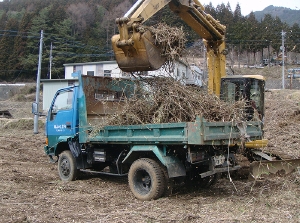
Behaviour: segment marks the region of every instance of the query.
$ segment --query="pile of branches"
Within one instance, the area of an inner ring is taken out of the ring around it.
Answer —
[[[194,122],[197,116],[201,116],[210,121],[242,121],[245,117],[245,101],[239,101],[232,104],[222,101],[214,95],[210,94],[198,87],[186,86],[172,78],[161,77],[147,78],[137,83],[137,89],[133,97],[129,98],[122,102],[123,109],[107,119],[107,125],[129,125],[138,124],[161,123],[188,122]]]
[[[160,23],[155,26],[148,27],[148,28],[152,34],[155,40],[155,44],[160,47],[162,55],[162,56],[166,57],[166,60],[170,62],[175,60],[181,57],[183,52],[185,49],[185,44],[187,41],[186,36],[182,28],[175,27],[171,27],[164,23]]]

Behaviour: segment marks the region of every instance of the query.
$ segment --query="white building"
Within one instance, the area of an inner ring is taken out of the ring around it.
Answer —
[[[76,63],[68,64],[64,64],[65,68],[65,79],[72,79],[72,73],[76,71],[81,70],[82,75],[98,76],[111,77],[118,78],[127,77],[131,74],[121,71],[116,61],[102,61],[100,62]],[[163,68],[153,71],[143,72],[143,77],[144,75],[155,76],[171,76],[178,80],[182,81],[185,84],[193,85],[202,86],[202,81],[203,71],[198,67],[194,65],[189,66],[189,65],[181,61],[177,61],[172,68],[172,69],[167,71]]]
[[[73,85],[78,84],[78,80],[74,79],[42,79],[41,82],[43,85],[43,110],[44,112],[48,110],[50,106],[54,96],[58,89],[65,88]]]
[[[113,77],[118,78],[122,77],[122,73],[123,73],[118,66],[117,62],[115,61],[102,61],[100,62],[94,62],[80,63],[76,63],[64,64],[65,70],[65,79],[71,79],[73,78],[71,74],[76,71],[82,70],[81,71],[82,75],[98,76]]]

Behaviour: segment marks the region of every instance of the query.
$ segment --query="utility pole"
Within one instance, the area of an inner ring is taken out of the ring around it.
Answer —
[[[270,68],[271,59],[270,58],[270,41],[268,41],[268,67]]]
[[[240,53],[241,47],[241,43],[239,40],[238,54],[238,67],[240,70]]]
[[[40,44],[39,48],[39,52],[38,69],[37,77],[36,90],[36,99],[35,104],[37,109],[36,110],[34,114],[34,134],[37,134],[38,132],[38,128],[39,110],[39,103],[40,85],[41,67],[42,56],[42,52],[43,36],[43,30],[41,30]]]
[[[204,63],[204,69],[203,76],[203,80],[205,80],[207,72],[207,61],[206,54],[207,56],[206,51],[207,50],[205,45],[203,43],[203,55],[204,61],[203,59]]]
[[[284,68],[285,68],[284,66],[285,62],[284,64],[285,51],[284,42],[284,38],[286,33],[282,30],[282,44],[281,48],[282,52],[282,89],[285,89],[285,82],[284,77],[285,79],[284,75],[285,77],[284,72]]]
[[[52,53],[52,48],[53,50],[52,41],[51,44],[50,49],[50,53],[49,64],[50,62],[49,67],[49,79],[51,79],[52,75],[51,77],[52,73],[51,75],[52,69],[52,58],[53,60]]]

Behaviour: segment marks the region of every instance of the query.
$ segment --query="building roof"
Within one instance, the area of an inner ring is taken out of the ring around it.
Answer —
[[[65,82],[77,80],[78,79],[72,78],[74,79],[41,79],[41,82]]]
[[[105,64],[115,64],[118,62],[114,61],[99,61],[97,62],[91,62],[77,63],[73,63],[63,64],[63,66],[72,66],[76,65],[74,66],[79,65],[77,66],[84,65],[90,65]]]

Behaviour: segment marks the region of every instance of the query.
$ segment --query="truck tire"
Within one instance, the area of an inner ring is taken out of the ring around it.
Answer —
[[[146,158],[142,158],[135,161],[131,166],[128,174],[128,178],[129,186],[134,195],[137,199],[145,201],[154,200],[160,198],[164,193],[166,187],[165,184],[165,177],[160,165],[155,161],[151,159]]]
[[[71,152],[72,151],[66,150],[59,155],[58,164],[58,172],[60,177],[62,181],[74,181],[77,177],[79,172],[76,166],[76,161]]]

